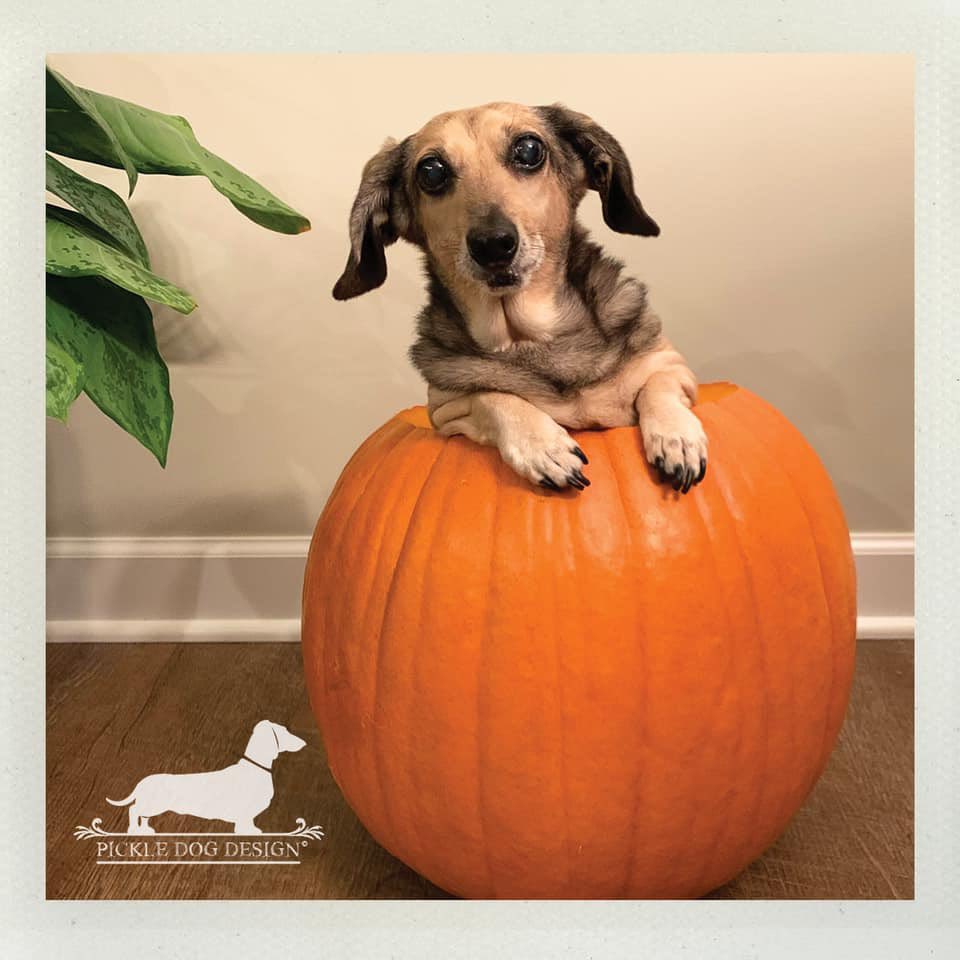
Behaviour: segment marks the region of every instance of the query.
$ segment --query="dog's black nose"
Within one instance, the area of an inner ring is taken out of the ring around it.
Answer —
[[[484,223],[473,228],[467,233],[467,245],[471,256],[476,263],[485,268],[508,265],[515,255],[518,244],[518,235],[515,225],[501,214],[490,217]]]

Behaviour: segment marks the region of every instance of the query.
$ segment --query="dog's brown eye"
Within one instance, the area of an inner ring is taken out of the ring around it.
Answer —
[[[439,157],[431,156],[421,160],[416,169],[416,176],[419,186],[428,193],[436,193],[443,189],[449,179],[449,168]]]
[[[532,135],[524,135],[517,139],[513,146],[513,160],[519,166],[527,170],[532,170],[537,168],[542,164],[546,154],[544,144],[539,138]]]

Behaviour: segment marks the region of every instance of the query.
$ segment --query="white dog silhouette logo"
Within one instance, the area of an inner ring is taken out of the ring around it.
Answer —
[[[149,825],[149,818],[168,812],[224,821],[233,824],[233,834],[258,835],[263,832],[254,824],[254,818],[268,808],[274,796],[272,764],[282,752],[297,752],[305,746],[305,741],[282,726],[267,720],[261,720],[255,726],[242,757],[234,764],[216,771],[185,774],[152,774],[141,779],[128,796],[120,800],[105,799],[114,806],[129,806],[127,835],[155,835],[155,830]]]

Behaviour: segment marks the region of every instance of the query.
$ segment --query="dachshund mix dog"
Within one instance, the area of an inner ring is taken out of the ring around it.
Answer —
[[[433,426],[443,435],[462,434],[479,443],[497,447],[503,460],[524,478],[552,489],[589,486],[582,469],[588,460],[565,429],[639,426],[647,459],[674,488],[684,493],[705,477],[708,439],[692,410],[697,382],[681,356],[662,335],[660,319],[649,310],[645,285],[623,274],[623,264],[605,255],[576,220],[576,209],[588,190],[599,192],[605,223],[616,232],[657,237],[660,229],[635,196],[631,167],[618,141],[588,117],[559,105],[540,107],[495,103],[439,115],[400,143],[390,139],[366,165],[350,217],[351,254],[332,295],[342,301],[379,287],[387,277],[385,247],[401,237],[424,252],[430,300],[421,312],[411,358],[428,383],[428,408]]]

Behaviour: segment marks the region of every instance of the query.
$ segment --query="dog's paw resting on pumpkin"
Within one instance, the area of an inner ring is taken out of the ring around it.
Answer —
[[[431,388],[428,393],[431,421],[438,432],[445,436],[463,435],[480,444],[496,446],[505,462],[519,475],[532,482],[557,491],[568,486],[581,490],[591,484],[581,470],[588,462],[587,457],[566,430],[545,413],[517,396],[489,392],[465,395],[447,399],[444,394]]]
[[[640,425],[646,458],[659,472],[662,479],[672,484],[674,489],[684,493],[704,479],[707,465],[707,438],[700,421],[690,410],[675,403],[660,410],[647,412],[642,415]]]

